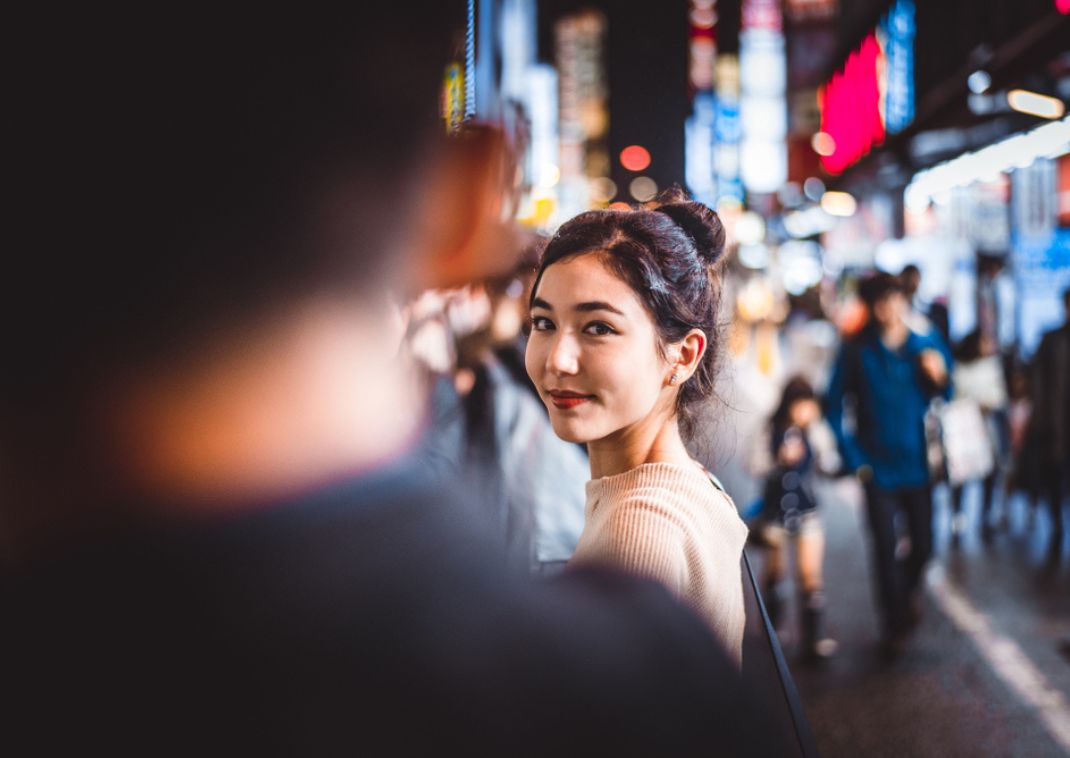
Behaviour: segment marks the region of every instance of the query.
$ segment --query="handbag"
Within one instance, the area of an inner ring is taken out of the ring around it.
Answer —
[[[963,397],[937,406],[942,447],[947,480],[953,486],[959,486],[969,481],[983,479],[991,473],[995,465],[994,453],[991,438],[981,409],[975,401]]]

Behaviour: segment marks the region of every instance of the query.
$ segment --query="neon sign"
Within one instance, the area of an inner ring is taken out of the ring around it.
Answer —
[[[898,0],[876,29],[868,34],[857,49],[850,54],[843,67],[819,90],[819,104],[821,111],[821,130],[831,138],[830,150],[820,158],[824,168],[832,174],[840,173],[869,152],[875,146],[882,144],[887,134],[895,134],[906,128],[914,119],[913,48],[915,28],[914,0]]]
[[[863,41],[859,48],[850,54],[842,70],[836,73],[819,92],[822,130],[832,138],[832,150],[821,158],[824,168],[832,173],[839,173],[884,141],[885,129],[881,114],[878,63],[881,56],[876,34],[871,32]]]
[[[892,134],[902,131],[914,120],[914,60],[915,12],[913,0],[899,0],[882,20],[878,32],[878,39],[881,43],[886,58],[885,73],[884,114],[887,131]]]

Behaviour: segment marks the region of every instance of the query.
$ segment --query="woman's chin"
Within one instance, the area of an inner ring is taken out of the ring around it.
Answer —
[[[555,433],[562,440],[573,443],[585,444],[593,438],[589,434],[585,434],[582,430],[577,428],[573,424],[557,422],[552,421],[552,426]]]

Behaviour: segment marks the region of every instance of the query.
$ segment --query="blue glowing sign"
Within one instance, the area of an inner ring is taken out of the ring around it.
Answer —
[[[898,133],[910,125],[915,116],[914,67],[914,42],[916,29],[914,0],[898,0],[882,20],[878,34],[883,46],[886,65],[886,77],[884,103],[885,126],[888,133]]]

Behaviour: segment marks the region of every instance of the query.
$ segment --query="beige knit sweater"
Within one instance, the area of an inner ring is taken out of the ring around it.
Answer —
[[[708,622],[737,664],[741,664],[745,615],[741,561],[747,530],[730,498],[714,486],[700,466],[686,467],[670,463],[646,463],[626,472],[589,481],[586,485],[585,525],[571,563],[608,565],[661,581]]]

